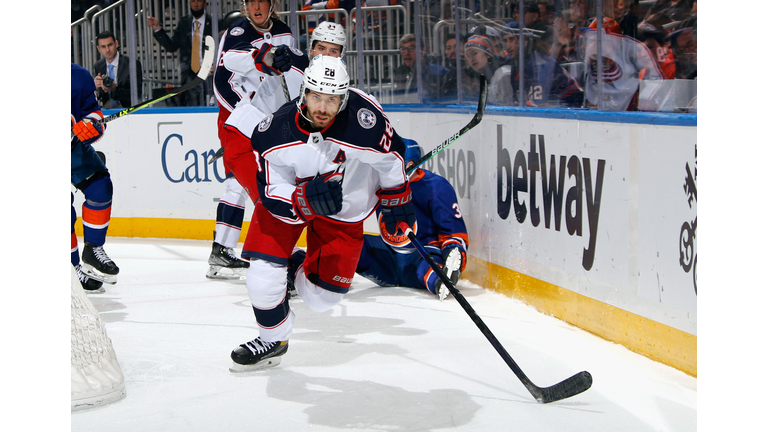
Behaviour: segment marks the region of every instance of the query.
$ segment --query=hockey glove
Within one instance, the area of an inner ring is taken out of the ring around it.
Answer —
[[[337,214],[341,209],[343,192],[342,194],[341,174],[336,174],[326,177],[318,177],[309,181],[300,184],[296,189],[292,197],[294,211],[303,221],[308,221],[316,216],[325,216]]]
[[[408,182],[396,189],[383,190],[379,192],[380,203],[381,207],[380,222],[380,230],[387,231],[381,233],[386,237],[394,238],[399,236],[398,229],[402,236],[408,228],[413,229],[416,221],[415,209],[412,202],[412,194]]]
[[[95,123],[92,119],[86,118],[72,126],[72,132],[82,143],[88,143],[85,141],[92,140],[98,137],[102,134],[104,129],[102,125]]]
[[[466,251],[462,244],[455,240],[451,239],[443,243],[442,251],[441,252],[443,260],[443,268],[446,274],[454,285],[457,283],[466,267]]]
[[[274,67],[273,63],[274,59],[273,60],[274,55],[271,51],[272,45],[264,43],[261,48],[252,52],[252,57],[253,57],[255,66],[257,70],[268,75],[279,75],[280,71]]]
[[[274,57],[273,58],[273,67],[279,71],[283,73],[289,71],[291,68],[292,63],[291,59],[290,50],[287,45],[281,45],[272,49]]]

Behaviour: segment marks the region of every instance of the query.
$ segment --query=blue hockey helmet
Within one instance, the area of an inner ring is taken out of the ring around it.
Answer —
[[[409,139],[402,139],[406,145],[405,160],[406,166],[410,162],[415,162],[422,158],[422,149],[416,141]]]

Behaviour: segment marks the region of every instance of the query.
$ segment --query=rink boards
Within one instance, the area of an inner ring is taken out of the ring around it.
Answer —
[[[692,375],[697,376],[696,207],[696,116],[539,110],[535,112],[489,107],[481,123],[422,166],[447,178],[455,188],[470,237],[470,259],[465,278],[525,302],[546,313]],[[212,239],[217,198],[223,193],[224,168],[221,162],[207,164],[218,148],[215,109],[203,108],[193,112],[168,109],[147,110],[110,122],[106,136],[95,146],[106,154],[115,189],[109,236]],[[400,135],[417,140],[426,152],[453,136],[474,115],[474,108],[387,106],[386,111]],[[253,205],[247,204],[243,240]],[[376,226],[368,221],[366,231],[375,232]],[[82,194],[76,194],[76,204],[82,202]]]

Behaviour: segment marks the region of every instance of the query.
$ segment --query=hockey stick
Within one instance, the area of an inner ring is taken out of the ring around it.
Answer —
[[[419,253],[427,262],[440,279],[448,288],[459,303],[514,373],[535,399],[541,403],[549,403],[570,397],[588,390],[592,384],[592,375],[586,371],[580,372],[560,382],[549,387],[538,387],[527,377],[476,313],[471,306],[434,260],[427,252],[409,228],[406,232],[411,242],[416,248]]]
[[[197,75],[194,80],[157,98],[133,106],[94,122],[99,124],[103,124],[147,107],[178,94],[182,93],[201,84],[208,76],[213,64],[215,51],[214,46],[214,39],[210,36],[206,36],[205,41],[205,48],[204,57]]]
[[[431,158],[465,134],[479,123],[482,119],[486,105],[488,91],[486,78],[481,75],[480,78],[480,89],[478,105],[476,113],[469,123],[448,139],[444,141],[439,145],[414,163],[407,171],[406,174],[410,174],[418,168],[422,164]]]

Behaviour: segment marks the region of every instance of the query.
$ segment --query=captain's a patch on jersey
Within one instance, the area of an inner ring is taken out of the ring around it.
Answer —
[[[366,129],[370,129],[375,126],[376,122],[376,117],[374,113],[368,109],[362,108],[358,111],[357,116],[359,123],[362,127]]]
[[[270,115],[266,117],[259,123],[258,128],[258,132],[263,132],[267,130],[270,126],[274,115]]]
[[[234,36],[238,36],[243,34],[244,33],[244,29],[240,27],[235,27],[230,30],[230,35]]]

